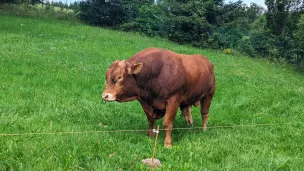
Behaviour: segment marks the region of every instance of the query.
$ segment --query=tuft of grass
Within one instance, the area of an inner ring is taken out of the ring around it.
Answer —
[[[137,34],[120,32],[88,26],[72,22],[27,18],[0,14],[0,134],[9,133],[48,132],[98,130],[142,130],[148,127],[145,115],[138,102],[120,103],[115,102],[103,104],[101,100],[101,93],[104,87],[105,73],[109,65],[116,59],[126,59],[137,52],[147,47],[160,47],[181,53],[192,54],[200,53],[208,57],[215,66],[217,85],[216,94],[212,103],[208,126],[212,127],[226,125],[279,124],[270,126],[257,126],[222,128],[209,128],[206,133],[199,130],[174,130],[172,135],[174,146],[172,150],[163,148],[164,132],[160,133],[156,158],[160,159],[163,165],[159,170],[304,170],[303,145],[304,98],[303,75],[294,71],[291,67],[249,58],[239,55],[227,55],[221,52],[178,45],[159,38],[144,37]],[[11,136],[0,136],[0,170],[146,170],[140,160],[151,157],[153,147],[153,139],[147,138],[145,132],[122,132],[118,133],[99,133]],[[193,108],[194,127],[201,126],[201,119],[198,108]],[[187,127],[179,113],[174,123],[174,127]],[[162,119],[156,123],[161,125]]]

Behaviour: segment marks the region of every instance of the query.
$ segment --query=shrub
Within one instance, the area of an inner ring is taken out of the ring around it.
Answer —
[[[88,0],[86,1],[82,1],[79,3],[80,7],[80,11],[78,15],[80,19],[86,22],[91,25],[108,26],[117,26],[121,24],[126,21],[128,17],[128,13],[123,6],[123,1],[121,0],[113,0],[109,1],[101,0]]]
[[[166,20],[163,16],[161,9],[157,5],[149,4],[145,4],[147,5],[142,5],[138,10],[138,17],[137,17],[133,20],[122,25],[121,28],[125,31],[136,31],[141,32],[149,36],[159,36],[166,37],[165,26],[165,20]]]
[[[4,4],[0,5],[0,13],[2,13],[8,15],[14,15],[24,17],[43,18],[47,18],[74,21],[78,21],[78,20],[73,12],[69,12],[67,13],[63,11],[57,11],[50,5],[45,6],[45,8],[44,9],[39,7],[35,5],[22,4],[18,5],[12,4]],[[51,7],[46,7],[49,6]]]

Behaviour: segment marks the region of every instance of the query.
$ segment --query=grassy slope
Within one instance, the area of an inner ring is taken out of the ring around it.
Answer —
[[[163,170],[221,170],[225,169],[242,170],[304,169],[303,149],[304,93],[304,77],[291,69],[278,64],[273,64],[240,56],[227,55],[209,50],[204,50],[173,44],[162,39],[158,39],[86,26],[79,24],[65,22],[1,16],[0,17],[0,133],[16,133],[39,132],[95,130],[147,129],[147,120],[138,102],[101,104],[101,92],[103,88],[105,71],[111,62],[116,59],[125,59],[144,48],[154,46],[173,50],[182,53],[201,53],[208,57],[215,65],[217,81],[217,88],[212,107],[208,126],[272,123],[287,123],[302,122],[297,124],[257,127],[211,128],[204,134],[200,130],[184,131],[174,131],[173,136],[174,148],[170,150],[162,148],[165,133],[161,132],[156,157],[163,161]],[[152,152],[153,140],[146,137],[144,132],[133,132],[129,133],[96,133],[68,135],[0,136],[0,169],[33,170],[75,170],[82,169],[109,170],[132,169],[141,170],[145,167],[141,164],[141,160],[150,157]],[[193,110],[194,126],[200,126],[201,120],[198,107]],[[186,127],[182,118],[177,115],[174,127]]]

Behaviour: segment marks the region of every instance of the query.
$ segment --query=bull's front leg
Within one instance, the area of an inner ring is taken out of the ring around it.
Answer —
[[[178,99],[176,98],[171,98],[168,102],[166,108],[166,113],[163,121],[163,125],[166,132],[165,138],[164,145],[166,148],[172,148],[172,143],[171,134],[173,126],[173,122],[175,118],[180,104]]]
[[[151,107],[143,101],[140,101],[141,104],[146,115],[148,122],[149,128],[147,134],[150,137],[155,135],[155,133],[153,132],[155,120],[153,117],[153,108]]]
[[[147,135],[150,137],[155,136],[155,133],[153,131],[154,127],[155,119],[151,117],[151,116],[146,113],[146,114],[148,121],[149,127]]]

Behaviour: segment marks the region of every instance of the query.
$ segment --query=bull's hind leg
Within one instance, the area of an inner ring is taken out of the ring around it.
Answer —
[[[206,131],[207,127],[208,118],[209,114],[209,110],[213,96],[214,92],[214,90],[211,91],[211,92],[203,97],[200,102],[201,102],[201,108],[202,124],[202,130],[205,131]]]
[[[193,121],[191,113],[192,106],[191,105],[189,106],[183,107],[181,108],[185,121],[187,125],[189,125],[193,123]]]
[[[210,97],[203,97],[201,100],[201,108],[202,124],[202,130],[205,131],[206,131],[207,127],[207,123],[209,114],[209,110],[211,102],[212,97],[208,96]]]

